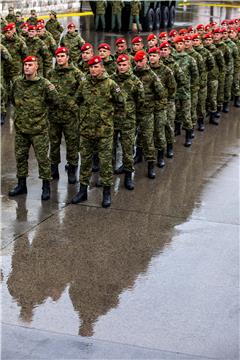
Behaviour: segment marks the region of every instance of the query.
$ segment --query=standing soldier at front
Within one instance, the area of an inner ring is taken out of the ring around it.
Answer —
[[[100,171],[101,181],[103,185],[103,197],[102,206],[105,208],[111,205],[112,167],[113,129],[114,131],[114,109],[115,105],[119,106],[121,112],[125,111],[125,101],[120,88],[109,76],[105,71],[103,66],[101,57],[95,55],[88,63],[90,71],[90,75],[88,75],[86,81],[82,81],[76,95],[80,106],[80,149],[81,159],[80,182],[80,191],[72,198],[72,203],[76,204],[87,200],[87,188],[89,184],[91,173],[92,159],[94,150],[97,150],[100,161]]]
[[[43,181],[41,200],[48,200],[50,197],[50,184],[51,176],[50,161],[48,157],[49,141],[49,136],[48,109],[49,105],[54,106],[58,101],[56,88],[48,80],[38,76],[37,72],[38,68],[38,62],[36,56],[28,56],[23,60],[24,64],[24,76],[17,78],[14,82],[12,89],[11,99],[14,106],[15,144],[15,154],[16,158],[18,185],[9,191],[9,196],[15,196],[27,193],[26,178],[28,175],[28,160],[30,147],[33,146],[38,163],[39,171],[39,176]]]
[[[67,34],[62,37],[60,43],[60,47],[65,47],[69,49],[69,55],[70,61],[74,63],[75,67],[78,64],[80,56],[80,50],[82,46],[83,46],[85,42],[84,40],[78,32],[74,23],[69,23],[67,27],[68,29]]]

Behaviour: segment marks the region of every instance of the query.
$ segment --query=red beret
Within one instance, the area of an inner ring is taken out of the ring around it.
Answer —
[[[211,24],[207,24],[205,27],[205,31],[206,31],[210,30],[211,26]]]
[[[172,37],[177,35],[177,30],[174,29],[169,32],[169,36]]]
[[[160,51],[161,50],[157,47],[153,47],[148,50],[148,54],[155,53],[159,53]]]
[[[193,34],[192,36],[192,40],[198,39],[202,39],[201,38],[200,34]]]
[[[236,19],[238,18],[234,19],[235,24],[238,24],[240,21],[240,19]]]
[[[28,28],[29,32],[31,30],[36,30],[36,26],[34,25],[29,25]]]
[[[102,63],[102,58],[99,56],[94,56],[88,61],[88,65],[91,66],[97,64]]]
[[[141,50],[140,50],[138,51],[137,51],[134,57],[134,61],[140,61],[147,57],[147,55],[145,51]]]
[[[27,28],[29,27],[29,23],[25,22],[21,25],[20,24],[20,28],[28,27]]]
[[[55,56],[59,54],[59,53],[63,53],[68,54],[69,50],[68,48],[64,47],[60,47],[58,48],[57,48],[55,52]]]
[[[126,61],[129,61],[129,56],[126,54],[123,54],[119,55],[116,61],[118,63]]]
[[[89,49],[93,49],[93,47],[90,43],[86,43],[81,47],[80,51],[83,52]]]
[[[23,63],[29,62],[33,62],[38,61],[38,58],[35,56],[28,56],[23,59]]]
[[[103,48],[104,49],[111,51],[111,48],[109,44],[105,43],[101,43],[100,45],[99,43],[98,50],[99,50]]]
[[[188,28],[188,32],[193,31],[194,31],[194,27],[193,26],[189,26]]]
[[[229,27],[228,31],[231,32],[232,31],[236,31],[235,27]]]
[[[229,20],[228,24],[231,25],[235,24],[235,20],[234,19],[230,19],[232,20]]]
[[[127,41],[123,38],[119,38],[117,39],[116,39],[115,43],[116,45],[121,44],[127,43],[125,42]]]
[[[139,43],[144,41],[143,40],[142,37],[138,36],[136,37],[134,37],[131,42],[133,44]]]
[[[212,38],[212,33],[206,33],[208,34],[204,34],[203,38],[205,39]]]
[[[219,27],[214,29],[213,28],[212,33],[221,33],[221,29]]]
[[[15,23],[8,23],[8,24],[4,26],[3,31],[6,32],[15,28],[16,27]]]
[[[184,37],[182,36],[177,36],[174,41],[175,43],[184,42]]]
[[[166,48],[170,48],[170,43],[169,45],[168,41],[165,41],[161,43],[159,47],[159,49]]]
[[[240,26],[237,30],[240,34]]]
[[[224,19],[221,23],[221,25],[227,25],[228,24],[228,20],[226,19]]]
[[[227,27],[223,27],[220,31],[221,33],[228,32],[228,31]]]
[[[190,35],[185,35],[184,37],[184,41],[187,40],[192,40],[192,36]]]
[[[159,35],[159,39],[161,39],[168,36],[168,33],[166,32],[161,32]]]
[[[202,29],[204,29],[204,25],[202,24],[198,24],[196,27],[197,30]]]
[[[154,40],[152,39],[157,39],[157,36],[154,34],[149,34],[147,38],[147,41]]]
[[[185,35],[187,33],[187,29],[180,29],[178,32],[179,35]]]
[[[37,23],[41,23],[44,24],[45,22],[45,20],[41,18],[42,19],[39,19],[38,18]]]
[[[217,23],[217,22],[214,21],[209,24],[211,27],[212,27],[218,24]]]
[[[36,26],[37,31],[38,30],[40,30],[46,27],[45,26],[44,24],[40,24]]]
[[[72,27],[76,27],[74,23],[69,23],[67,26],[68,29]]]

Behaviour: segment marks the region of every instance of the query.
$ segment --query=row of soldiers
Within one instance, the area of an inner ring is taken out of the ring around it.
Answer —
[[[33,145],[38,160],[40,177],[43,181],[42,200],[50,199],[50,179],[59,179],[60,146],[63,133],[65,137],[68,166],[68,180],[70,184],[75,183],[79,149],[81,157],[80,189],[71,202],[76,203],[86,200],[91,171],[100,171],[103,188],[103,207],[110,207],[113,166],[116,158],[116,146],[120,136],[123,156],[123,165],[114,171],[118,174],[125,173],[124,184],[127,190],[134,190],[132,175],[136,163],[143,161],[143,155],[147,163],[147,174],[150,179],[155,178],[155,162],[160,168],[165,165],[164,155],[171,159],[174,155],[173,151],[174,137],[181,134],[181,129],[185,130],[185,146],[191,146],[196,124],[199,131],[204,131],[204,120],[208,113],[210,124],[218,125],[221,111],[228,113],[232,95],[235,107],[240,107],[240,35],[239,20],[235,19],[233,24],[223,24],[220,28],[215,22],[207,26],[200,24],[195,28],[172,30],[168,33],[148,34],[146,48],[142,37],[137,36],[132,39],[132,49],[128,49],[126,38],[116,39],[116,51],[113,55],[110,45],[106,43],[98,44],[98,55],[94,55],[93,45],[85,42],[76,31],[74,23],[69,24],[67,34],[61,38],[60,45],[54,52],[56,66],[52,69],[52,56],[49,47],[41,41],[37,34],[37,27],[29,24],[25,43],[16,32],[15,23],[8,23],[3,29],[1,52],[4,81],[12,84],[9,98],[15,107],[16,151],[18,185],[8,193],[13,196],[27,192],[26,179],[28,172],[27,162],[29,147]],[[51,58],[51,66],[47,64],[40,51],[35,53],[27,47],[28,39],[39,40],[48,52],[47,58]],[[83,43],[77,46],[64,43],[72,27]],[[26,46],[28,52],[18,53],[12,43],[11,39]],[[24,77],[16,77],[22,73],[22,58],[24,62]],[[50,140],[50,161],[47,155]],[[135,158],[132,155],[136,144]]]

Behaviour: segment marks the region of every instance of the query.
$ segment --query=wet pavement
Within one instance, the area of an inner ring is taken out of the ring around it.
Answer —
[[[11,199],[6,194],[15,183],[14,135],[12,119],[3,126],[1,135],[2,195],[2,258],[1,271],[2,293],[2,359],[153,359],[170,360],[221,359],[228,360],[239,359],[239,160],[240,110],[232,107],[229,115],[223,115],[219,127],[207,124],[205,133],[197,132],[193,145],[190,149],[183,148],[184,136],[176,138],[174,159],[168,160],[165,169],[157,169],[156,180],[149,180],[146,176],[146,164],[136,165],[135,190],[131,193],[123,187],[123,176],[114,176],[113,201],[110,209],[101,209],[101,189],[94,186],[96,175],[92,180],[88,201],[84,204],[74,205],[69,204],[79,185],[68,185],[65,170],[65,145],[62,146],[62,159],[59,182],[52,182],[52,197],[49,202],[41,203],[41,181],[38,177],[37,163],[31,150],[29,162],[28,194]]]

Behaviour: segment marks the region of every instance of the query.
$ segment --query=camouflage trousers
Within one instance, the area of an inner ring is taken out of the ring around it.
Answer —
[[[218,85],[217,100],[217,104],[218,106],[222,106],[224,101],[224,96],[225,80],[225,73],[220,73],[218,79]]]
[[[165,135],[167,144],[173,144],[174,142],[174,124],[176,116],[176,111],[175,100],[170,100],[172,101],[168,101],[167,108],[167,122],[165,128]]]
[[[137,31],[140,31],[140,24],[139,15],[130,15],[130,19],[129,24],[130,22],[129,29],[131,31],[132,31],[133,23],[136,23],[137,29]]]
[[[167,123],[167,111],[163,109],[154,113],[154,141],[155,149],[158,150],[164,150],[166,146],[165,127]]]
[[[231,73],[227,73],[225,78],[224,93],[224,102],[229,102],[231,99],[231,95],[233,79],[233,74]]]
[[[202,119],[204,119],[206,115],[206,108],[207,90],[207,85],[205,86],[200,88],[199,92],[198,93],[197,111],[197,118]]]
[[[84,137],[85,136],[80,136],[80,153],[81,157],[80,178],[80,183],[84,185],[89,185],[92,169],[92,159],[94,151],[97,151],[99,157],[100,165],[100,175],[103,186],[111,186],[112,184],[113,173],[112,164],[112,157],[113,139],[113,135],[107,137],[92,139]]]
[[[7,91],[5,87],[1,84],[0,83],[0,87],[1,101],[1,114],[6,114],[7,110],[7,100],[8,96],[7,95]]]
[[[121,13],[113,15],[112,16],[112,22],[111,27],[112,25],[112,30],[116,28],[118,28],[118,30],[121,30],[122,26],[121,15]]]
[[[137,147],[142,147],[143,149],[145,160],[149,162],[150,161],[155,161],[155,156],[154,135],[154,114],[152,113],[145,113],[143,114],[137,114],[137,139],[136,143]]]
[[[102,28],[104,31],[105,27],[105,15],[96,15],[95,24],[95,30],[98,30],[100,22],[101,21]]]
[[[218,84],[218,80],[209,80],[208,83],[207,104],[207,110],[211,113],[216,112],[217,110],[217,100]]]
[[[120,135],[120,141],[122,149],[122,162],[126,170],[132,172],[134,171],[134,166],[133,155],[135,140],[135,125],[133,126],[128,128],[116,129],[114,131],[114,135],[113,148],[115,152],[115,148],[116,150],[118,136]]]
[[[232,93],[233,96],[240,96],[240,69],[239,69],[235,72],[234,72],[233,76]]]
[[[182,124],[183,128],[187,130],[191,130],[193,127],[191,117],[191,100],[189,99],[177,99],[176,102],[176,122],[178,122]]]
[[[28,163],[29,151],[32,144],[37,160],[39,169],[39,178],[46,180],[51,180],[50,161],[48,157],[49,143],[49,137],[48,130],[44,130],[41,134],[34,135],[24,134],[16,130],[15,139],[15,152],[17,168],[17,177],[24,177],[28,176]]]
[[[195,90],[191,90],[191,116],[193,128],[196,125],[197,121],[197,112],[198,96],[198,91],[200,90],[193,89]]]
[[[50,158],[52,164],[59,164],[61,161],[60,148],[62,137],[64,134],[66,145],[66,158],[69,164],[76,166],[78,165],[79,136],[78,133],[78,124],[77,119],[73,117],[72,119],[69,119],[69,121],[64,123],[50,122]]]

